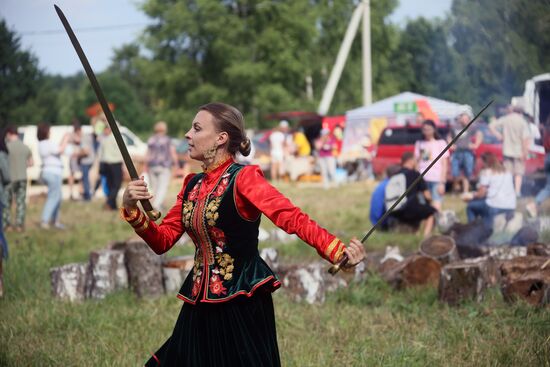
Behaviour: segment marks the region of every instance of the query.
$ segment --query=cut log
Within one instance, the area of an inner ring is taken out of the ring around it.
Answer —
[[[458,262],[445,265],[441,271],[439,287],[439,299],[453,306],[461,303],[467,300],[474,300],[479,303],[483,298],[484,291],[488,286],[485,275],[487,271],[485,268],[487,262],[481,261],[477,263],[469,262]]]
[[[436,235],[428,238],[422,241],[420,247],[420,254],[426,256],[432,257],[439,261],[443,265],[447,264],[451,262],[456,261],[460,259],[457,248],[455,242],[453,238],[449,236],[440,235]]]
[[[383,278],[387,281],[394,287],[398,289],[405,288],[411,286],[428,284],[438,286],[441,267],[441,265],[439,261],[431,257],[419,255],[413,255],[407,258],[396,267],[390,270],[389,272],[382,274]]]
[[[182,256],[170,258],[164,260],[162,265],[162,269],[165,291],[168,293],[174,293],[179,291],[183,282],[194,265],[194,256],[189,255],[187,256]]]
[[[512,302],[518,299],[522,299],[531,304],[538,305],[548,303],[548,289],[550,286],[550,267],[544,266],[550,258],[539,256],[526,256],[515,258],[511,260],[503,262],[500,268],[502,277],[501,291],[504,299],[508,302]]]
[[[274,248],[265,248],[260,251],[260,256],[273,271],[277,272],[279,267],[278,256],[278,251]]]
[[[339,276],[332,276],[326,270],[326,262],[316,262],[303,267],[295,266],[280,270],[285,274],[282,278],[282,282],[286,293],[295,301],[305,301],[310,304],[317,303],[323,303],[327,292],[333,291],[341,287],[346,286],[346,281]]]
[[[527,246],[527,255],[538,256],[543,256],[550,257],[550,244],[538,243],[532,243]]]
[[[499,246],[495,246],[493,247],[488,247],[488,255],[498,260],[508,260],[520,257],[526,256],[527,252],[526,247],[521,247]]]
[[[127,242],[125,246],[125,258],[128,271],[129,284],[131,288],[139,297],[152,296],[158,296],[164,293],[164,289],[162,271],[162,258],[154,253],[144,241],[140,239],[132,239]]]
[[[479,267],[483,270],[482,274],[486,283],[488,287],[492,287],[498,285],[501,279],[500,270],[500,266],[501,262],[489,256],[485,256],[481,257],[463,260],[464,263],[473,264],[484,264]]]
[[[90,280],[90,274],[89,265],[86,263],[72,263],[59,267],[51,268],[50,272],[52,288],[52,292],[54,297],[71,301],[81,301],[85,299],[89,288]]]
[[[90,265],[91,283],[89,294],[91,298],[103,299],[108,294],[121,289],[127,288],[128,284],[128,275],[124,259],[124,251],[105,249],[91,252],[89,261]]]

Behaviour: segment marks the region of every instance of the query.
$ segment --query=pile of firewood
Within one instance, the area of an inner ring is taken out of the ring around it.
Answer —
[[[193,265],[193,256],[187,256],[167,259],[163,256],[156,255],[143,240],[136,238],[125,242],[113,243],[104,249],[91,252],[87,263],[74,263],[50,269],[53,297],[75,301],[79,301],[90,298],[101,299],[107,295],[118,290],[130,288],[140,297],[161,295],[165,292],[177,292],[187,274]]]
[[[368,270],[377,272],[394,287],[399,289],[410,286],[427,284],[437,287],[440,300],[451,305],[457,305],[466,300],[481,301],[487,288],[499,286],[505,300],[509,302],[520,299],[535,305],[550,305],[550,245],[538,243],[531,244],[526,247],[515,247],[503,246],[481,249],[483,256],[460,259],[454,239],[448,236],[432,236],[421,243],[419,251],[404,258],[400,254],[396,255],[395,248],[390,249],[390,256],[385,256],[369,254]]]

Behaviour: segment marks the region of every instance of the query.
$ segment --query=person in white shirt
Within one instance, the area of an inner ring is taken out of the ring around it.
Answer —
[[[39,141],[38,148],[39,154],[42,162],[41,173],[41,180],[47,185],[48,189],[47,198],[42,213],[40,226],[44,229],[49,229],[51,225],[59,229],[64,229],[64,225],[59,222],[59,212],[62,199],[62,184],[63,164],[61,159],[61,155],[65,150],[69,142],[69,134],[64,135],[60,143],[53,142],[50,138],[50,126],[47,124],[39,124],[37,128],[37,137]]]
[[[503,213],[513,213],[516,208],[516,198],[513,177],[511,173],[506,170],[495,154],[487,152],[481,156],[484,168],[480,174],[478,189],[475,193],[463,196],[464,200],[468,201],[466,212],[469,223],[478,217],[482,218],[485,224],[491,229],[493,225],[493,220],[496,215]]]
[[[272,180],[276,181],[280,179],[284,172],[284,161],[285,155],[286,134],[288,130],[289,125],[286,120],[282,120],[279,124],[279,127],[272,132],[269,137],[270,145],[271,146],[270,150],[271,162],[270,171]]]

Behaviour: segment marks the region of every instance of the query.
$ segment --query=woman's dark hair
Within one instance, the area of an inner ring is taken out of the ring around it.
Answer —
[[[251,146],[250,140],[246,135],[244,124],[244,119],[242,113],[237,108],[223,103],[213,102],[200,107],[199,110],[207,111],[214,117],[215,127],[218,132],[226,132],[229,137],[227,148],[230,154],[234,155],[239,151],[243,156],[247,156],[250,154]]]
[[[434,130],[434,139],[438,140],[441,139],[441,138],[438,132],[434,121],[429,119],[427,120],[425,120],[422,124],[422,126],[431,126]]]
[[[7,146],[5,140],[7,132],[7,128],[5,128],[0,131],[0,151],[4,152],[8,155],[8,151]]]
[[[48,139],[49,135],[50,125],[46,123],[39,123],[37,126],[37,139],[40,141]]]
[[[490,169],[491,171],[500,173],[505,171],[505,169],[502,163],[494,153],[490,152],[486,152],[481,155],[481,157],[482,161],[486,167]]]
[[[13,135],[17,135],[18,134],[17,127],[14,125],[8,125],[6,128],[6,135],[9,134]]]

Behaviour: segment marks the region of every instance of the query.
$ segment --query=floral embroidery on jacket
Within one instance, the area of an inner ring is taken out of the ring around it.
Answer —
[[[186,200],[183,205],[183,223],[186,228],[190,227],[192,215],[194,204],[192,201]]]
[[[195,261],[193,269],[193,280],[192,295],[193,297],[197,296],[200,290],[201,286],[202,270],[202,266],[196,258]]]
[[[220,295],[225,295],[227,291],[227,289],[223,286],[222,282],[217,274],[213,274],[210,279],[210,281],[209,288],[211,293],[219,296]]]
[[[205,217],[207,221],[207,224],[212,227],[216,224],[216,220],[218,219],[219,215],[218,211],[221,200],[221,197],[217,197],[209,202],[206,208]]]

